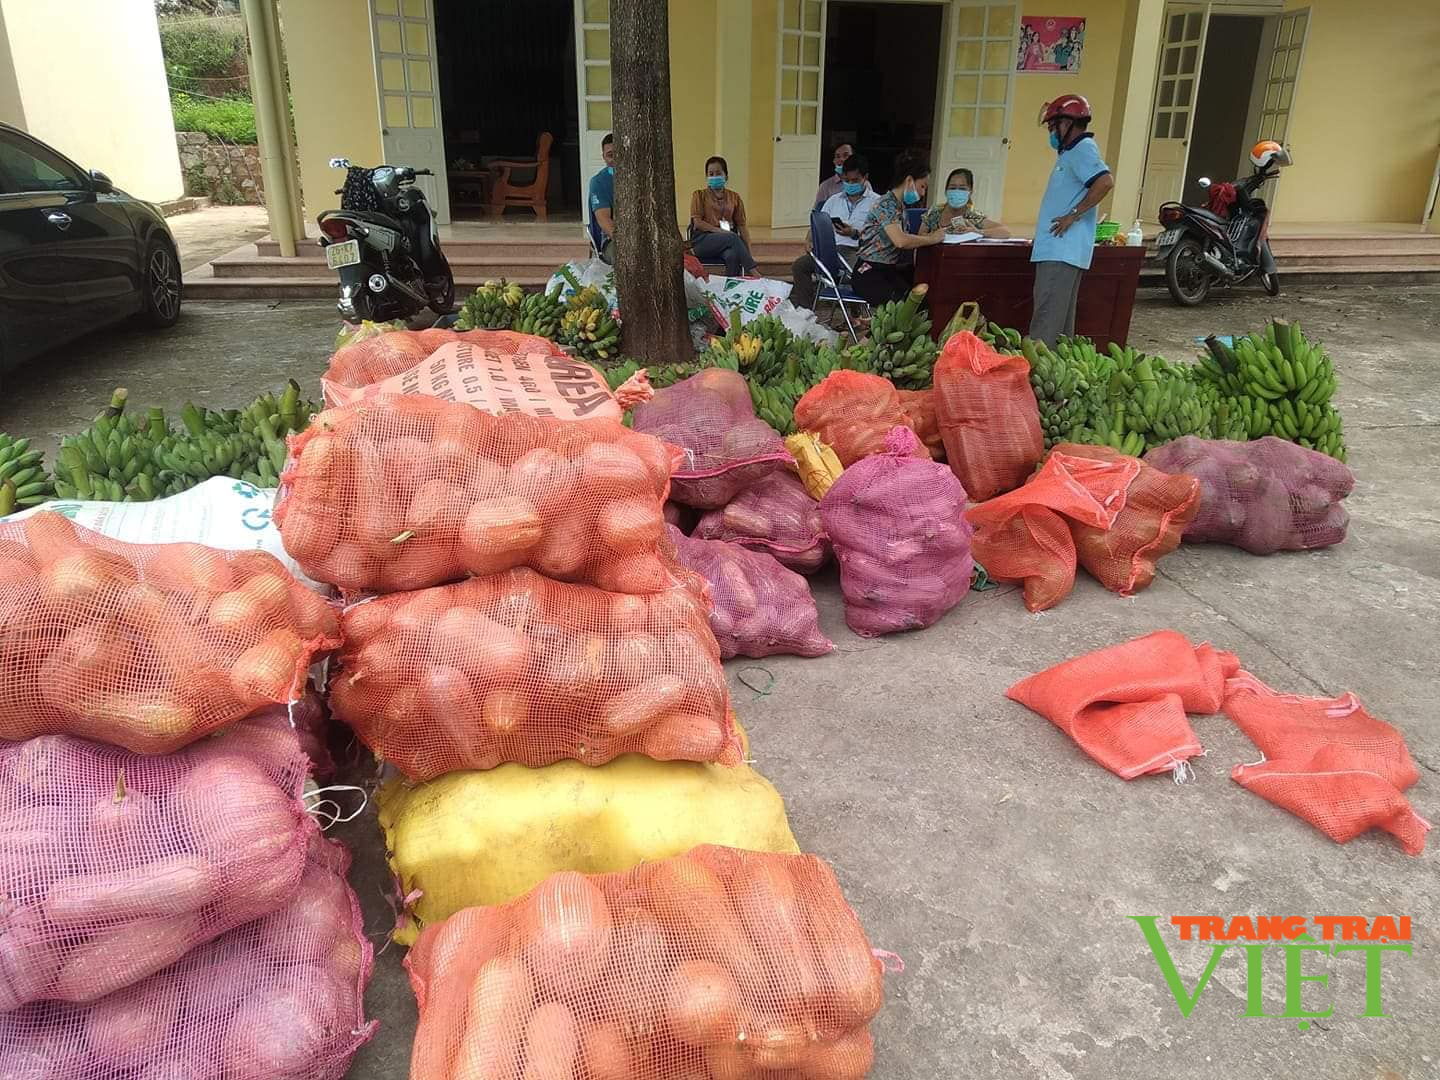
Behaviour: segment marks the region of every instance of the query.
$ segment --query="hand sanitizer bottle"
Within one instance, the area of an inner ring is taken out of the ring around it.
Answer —
[[[1144,236],[1140,220],[1137,219],[1132,226],[1131,230],[1126,234],[1126,241],[1128,246],[1139,247],[1144,245]]]

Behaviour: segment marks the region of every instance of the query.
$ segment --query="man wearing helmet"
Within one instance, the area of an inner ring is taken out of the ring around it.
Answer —
[[[1069,94],[1043,105],[1039,122],[1049,129],[1050,144],[1058,156],[1041,202],[1031,260],[1035,265],[1034,307],[1028,335],[1053,347],[1059,336],[1073,334],[1081,277],[1091,264],[1098,205],[1113,190],[1114,180],[1088,129],[1091,118],[1090,104],[1083,96]]]

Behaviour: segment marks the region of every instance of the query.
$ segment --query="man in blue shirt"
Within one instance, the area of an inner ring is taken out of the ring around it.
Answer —
[[[1051,146],[1057,151],[1057,160],[1041,202],[1031,260],[1035,265],[1035,283],[1029,336],[1052,347],[1059,336],[1074,334],[1075,315],[1082,274],[1091,267],[1098,205],[1113,190],[1114,180],[1088,129],[1092,114],[1087,99],[1078,95],[1064,95],[1042,107],[1041,122],[1048,128]]]
[[[614,202],[614,136],[611,132],[602,139],[602,159],[605,166],[590,179],[588,190],[588,202],[590,217],[590,235],[601,260],[613,265],[615,224],[613,212]]]

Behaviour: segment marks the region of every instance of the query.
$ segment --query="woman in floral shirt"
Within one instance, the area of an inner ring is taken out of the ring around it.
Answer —
[[[1010,236],[1009,231],[998,222],[988,218],[971,202],[974,180],[972,172],[964,167],[952,170],[947,179],[944,204],[931,208],[923,217],[920,232],[924,234],[940,230],[951,233],[976,232],[990,238],[1005,238]]]
[[[904,230],[904,210],[924,203],[928,184],[929,163],[922,151],[906,151],[897,158],[894,169],[898,182],[878,200],[870,212],[861,231],[857,265],[851,281],[853,290],[873,307],[902,297],[913,287],[913,250],[943,242],[943,233],[913,234]]]

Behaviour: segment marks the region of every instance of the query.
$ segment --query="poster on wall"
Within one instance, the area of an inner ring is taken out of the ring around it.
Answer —
[[[1016,70],[1020,72],[1043,73],[1074,73],[1080,70],[1086,22],[1084,18],[1033,16],[1022,16]]]

